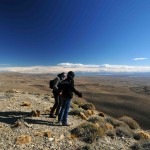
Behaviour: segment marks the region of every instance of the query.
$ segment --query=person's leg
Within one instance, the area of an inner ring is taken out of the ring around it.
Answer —
[[[65,105],[64,112],[62,120],[62,124],[64,125],[68,125],[68,120],[67,122],[68,116],[68,114],[71,102],[71,99],[67,99],[66,101],[65,99]]]
[[[54,114],[54,112],[58,105],[59,98],[58,94],[54,93],[53,92],[54,96],[55,102],[50,112],[50,117],[55,117]]]
[[[58,96],[58,104],[56,110],[55,115],[58,115],[60,111],[60,108],[62,104],[62,97],[60,96]]]
[[[62,106],[59,113],[58,118],[58,122],[62,122],[63,117],[65,108],[65,100],[62,100]]]

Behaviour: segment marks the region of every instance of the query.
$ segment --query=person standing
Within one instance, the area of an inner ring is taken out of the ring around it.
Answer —
[[[54,91],[52,91],[54,96],[55,102],[50,112],[50,113],[49,117],[52,118],[56,118],[59,113],[62,102],[61,94],[60,96],[58,93],[58,87],[61,82],[66,78],[66,73],[62,72],[63,73],[58,74],[56,78],[54,79],[53,90]]]
[[[72,97],[73,99],[73,94],[74,92],[77,96],[78,94],[78,97],[82,97],[82,93],[81,93],[75,89],[74,84],[74,76],[75,76],[74,72],[70,71],[69,71],[67,75],[67,78],[60,83],[62,84],[59,84],[58,94],[59,93],[60,93],[62,97],[62,106],[60,112],[58,116],[58,123],[63,125],[64,126],[68,126],[70,125],[67,120],[68,116],[69,109],[70,107]]]

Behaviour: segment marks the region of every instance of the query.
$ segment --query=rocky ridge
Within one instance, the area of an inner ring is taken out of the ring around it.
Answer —
[[[54,100],[51,94],[42,94],[30,92],[22,92],[18,90],[14,89],[10,89],[4,92],[0,91],[0,110],[1,108],[0,117],[0,150],[19,150],[23,149],[30,150],[68,150],[79,150],[83,149],[88,150],[114,150],[143,149],[150,150],[150,135],[148,131],[143,131],[134,120],[129,119],[124,117],[119,120],[111,117],[101,112],[96,111],[92,104],[82,103],[82,99],[72,103],[69,117],[69,121],[72,125],[68,127],[57,125],[57,118],[53,119],[48,117],[50,108],[53,106]],[[81,125],[86,125],[81,129]],[[97,129],[101,129],[99,134]],[[142,145],[143,140],[146,142]]]

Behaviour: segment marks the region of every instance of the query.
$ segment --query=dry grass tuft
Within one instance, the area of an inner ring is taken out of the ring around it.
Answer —
[[[136,143],[132,146],[131,147],[132,150],[150,150],[150,140],[142,140]]]
[[[124,122],[132,129],[139,129],[140,127],[138,123],[134,120],[133,119],[133,118],[126,116],[122,116],[124,117],[119,118],[119,120]]]
[[[74,134],[70,134],[69,136],[68,134],[68,139],[74,139],[78,138],[78,136]]]
[[[86,103],[82,105],[79,106],[85,110],[95,110],[95,106],[91,103]]]
[[[22,126],[22,123],[20,121],[16,121],[15,124],[14,124],[10,127],[14,128],[12,127],[17,127]]]
[[[133,131],[127,126],[118,126],[120,127],[116,127],[115,131],[116,129],[116,135],[120,137],[124,137],[131,138],[133,137]]]
[[[68,113],[71,115],[81,116],[80,115],[81,111],[83,113],[86,113],[84,112],[86,111],[81,108],[75,108],[77,109],[73,109]]]
[[[78,105],[72,102],[71,104],[71,108],[75,109],[78,108]]]
[[[105,114],[103,112],[99,112],[99,116],[104,117],[105,117]]]
[[[24,102],[19,106],[31,106],[31,103],[29,102]]]
[[[41,113],[39,110],[34,111],[36,110],[32,110],[30,116],[33,117],[40,117]]]
[[[14,89],[10,89],[5,92],[7,93],[20,93],[20,91]]]
[[[85,120],[87,120],[88,119],[84,113],[82,112],[80,112],[80,117]]]
[[[37,136],[44,136],[50,138],[51,136],[51,132],[49,131],[37,131],[39,132],[35,132],[34,135]]]
[[[17,136],[15,143],[19,145],[22,144],[26,144],[31,142],[32,140],[31,136],[27,135],[22,135],[18,137]]]
[[[134,135],[134,139],[138,140],[142,140],[140,139],[145,140],[150,140],[150,134],[142,130],[140,131],[136,131]]]
[[[77,100],[73,100],[73,103],[79,106],[84,104],[85,102],[86,101],[79,99],[75,99]]]
[[[124,125],[129,126],[123,122],[111,117],[106,117],[106,122],[114,126],[114,128]]]
[[[85,146],[80,147],[76,150],[93,150],[93,148],[89,145],[85,145]]]
[[[89,117],[88,121],[94,123],[103,124],[101,123],[105,124],[105,119],[103,117],[97,116],[93,116]]]
[[[112,125],[108,123],[105,124],[106,130],[114,130],[114,129],[113,125]]]
[[[103,129],[102,131],[101,127],[97,127],[96,125],[92,123],[87,122],[85,123],[84,123],[80,125],[72,130],[71,129],[71,134],[74,134],[75,135],[83,141],[88,143],[92,143],[93,142],[97,139],[103,136],[104,134]]]
[[[90,117],[91,116],[95,114],[96,113],[92,110],[87,110],[87,115],[88,113]]]

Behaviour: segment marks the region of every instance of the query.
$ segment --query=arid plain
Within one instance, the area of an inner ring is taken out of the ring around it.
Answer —
[[[77,89],[83,93],[83,99],[89,101],[95,105],[96,109],[114,117],[120,117],[126,115],[133,117],[139,124],[143,129],[150,129],[150,120],[149,122],[150,116],[150,77],[146,76],[147,77],[126,76],[114,76],[75,76],[75,85],[76,89]],[[51,89],[49,89],[48,84],[49,80],[55,77],[54,75],[33,75],[29,74],[9,73],[0,73],[0,92],[6,91],[10,89],[15,89],[24,92],[42,93],[41,94],[47,93],[51,93]],[[75,95],[74,100],[78,98]]]

